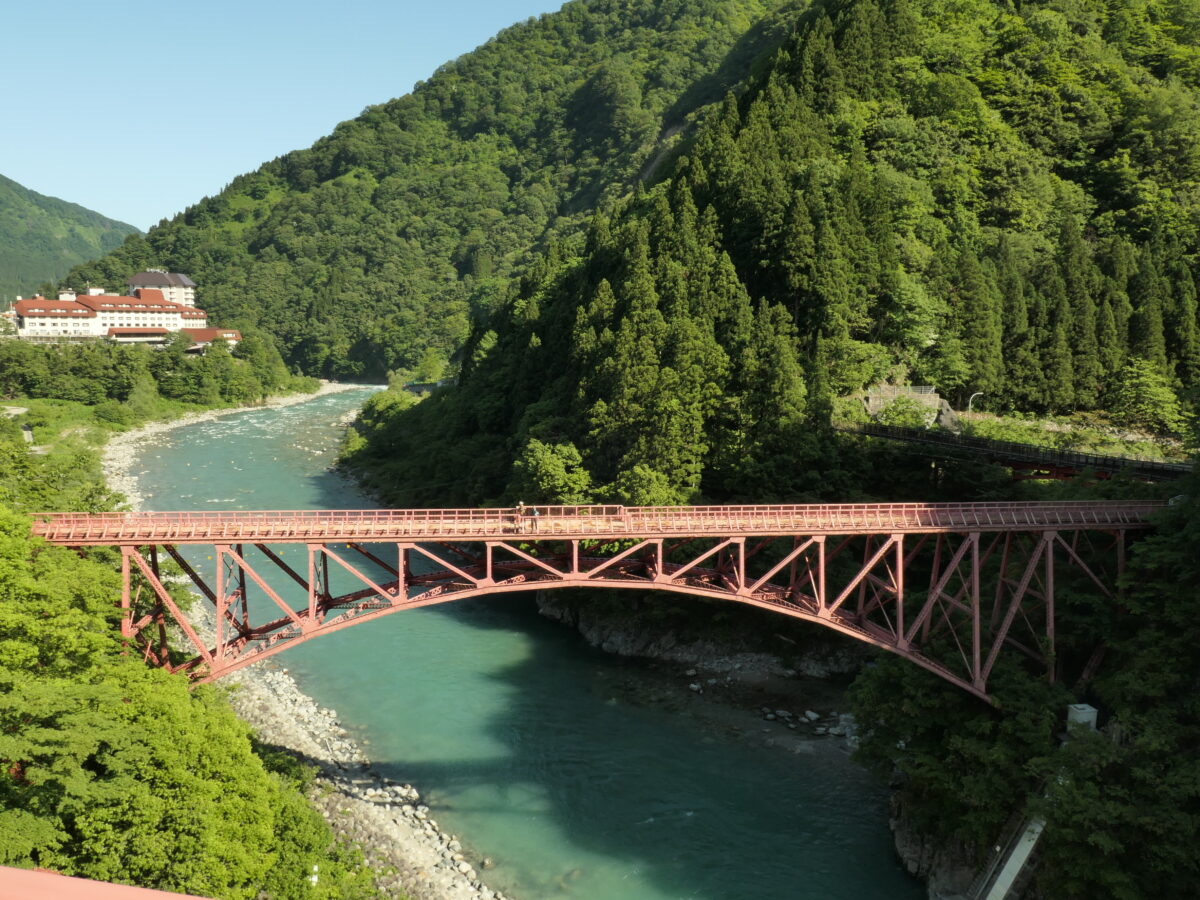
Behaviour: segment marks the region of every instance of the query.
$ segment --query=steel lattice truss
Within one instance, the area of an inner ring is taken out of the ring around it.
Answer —
[[[611,588],[666,592],[738,602],[815,623],[903,656],[980,698],[988,699],[988,681],[1001,651],[1022,653],[1054,675],[1055,581],[1060,566],[1098,595],[1115,601],[1128,530],[1146,528],[1161,503],[1123,503],[766,506],[677,508],[539,507],[535,516],[512,510],[409,510],[279,513],[46,515],[34,527],[50,541],[68,546],[117,545],[122,555],[122,636],[151,662],[206,683],[312,638],[404,610],[489,594],[562,588]],[[163,582],[163,558],[169,557],[211,605],[216,623],[213,636],[205,640],[187,620]],[[205,547],[214,565],[201,573],[180,550],[185,544]],[[168,622],[175,621],[191,646],[182,654],[168,645]],[[354,589],[335,591],[330,572],[343,572]]]

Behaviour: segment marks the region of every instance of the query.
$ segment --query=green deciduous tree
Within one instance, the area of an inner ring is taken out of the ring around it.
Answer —
[[[1124,424],[1163,433],[1181,435],[1185,433],[1186,425],[1179,401],[1166,378],[1150,361],[1134,356],[1118,374],[1110,404],[1115,419]]]

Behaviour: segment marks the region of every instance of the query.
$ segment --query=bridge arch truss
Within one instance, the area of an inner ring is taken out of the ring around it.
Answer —
[[[892,504],[657,508],[538,507],[536,517],[513,510],[411,510],[218,513],[49,514],[34,529],[52,542],[69,546],[114,545],[120,549],[122,566],[121,633],[150,662],[206,683],[316,637],[402,611],[475,597],[530,590],[599,588],[672,593],[730,601],[809,621],[901,656],[987,701],[989,678],[1001,653],[1020,653],[1055,675],[1056,584],[1063,578],[1115,603],[1129,531],[1146,528],[1161,503]],[[206,599],[215,625],[203,633],[190,623],[169,589],[170,578],[184,578]],[[185,645],[171,648],[168,626],[177,623]]]

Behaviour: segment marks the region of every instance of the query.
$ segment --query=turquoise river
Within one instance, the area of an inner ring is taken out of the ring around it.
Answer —
[[[332,707],[384,776],[419,787],[435,818],[474,852],[496,861],[484,879],[518,900],[577,898],[581,900],[758,900],[916,900],[925,894],[896,861],[888,831],[885,790],[851,762],[837,740],[818,740],[803,754],[770,748],[614,687],[636,677],[639,665],[592,650],[574,632],[539,617],[530,597],[482,598],[399,614],[303,644],[275,658],[322,705]],[[333,423],[348,416],[368,395],[363,388],[284,408],[243,412],[166,432],[145,445],[133,468],[150,509],[253,509],[368,508],[373,503],[329,470],[342,430]]]

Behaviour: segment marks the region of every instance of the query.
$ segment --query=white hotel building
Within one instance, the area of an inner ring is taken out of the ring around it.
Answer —
[[[199,344],[206,344],[219,337],[235,345],[241,336],[235,329],[213,329],[207,327],[207,314],[194,306],[167,300],[161,290],[139,287],[129,296],[108,295],[100,288],[91,288],[86,296],[79,296],[73,291],[60,292],[57,301],[39,296],[17,301],[14,308],[17,336],[22,339],[52,341],[106,338],[120,343],[162,343],[174,332],[186,332]]]

